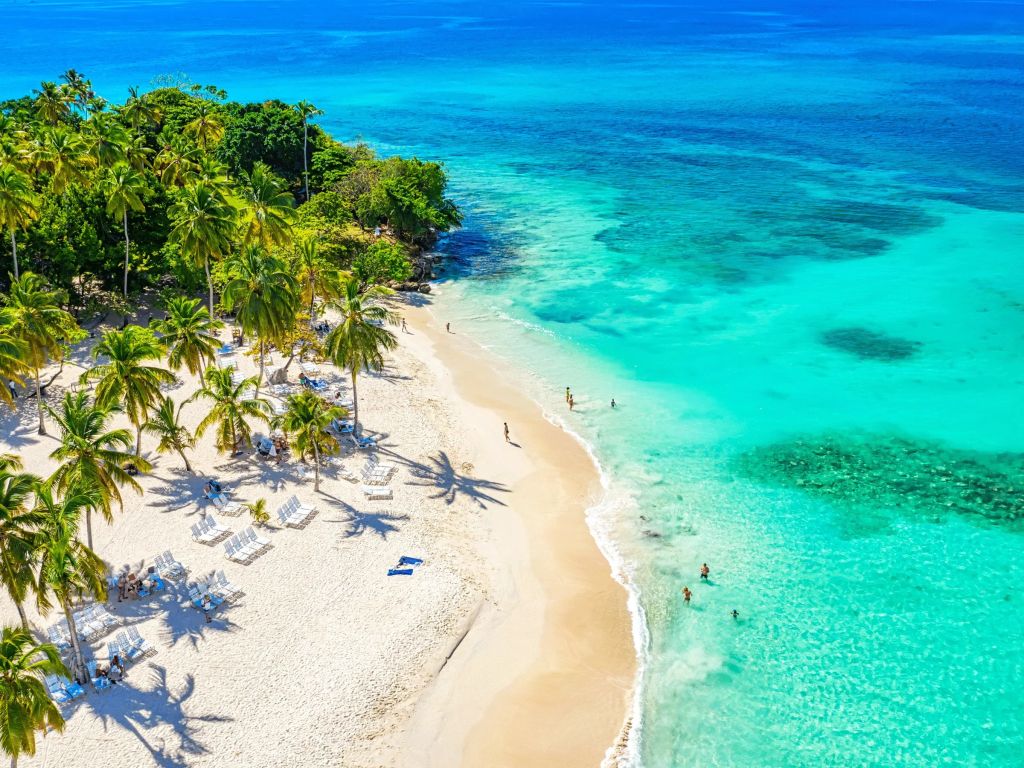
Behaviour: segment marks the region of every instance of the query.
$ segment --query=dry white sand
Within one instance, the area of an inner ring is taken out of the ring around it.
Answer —
[[[430,342],[426,310],[410,310],[410,328],[382,374],[360,377],[360,415],[366,433],[379,435],[379,458],[397,464],[392,501],[368,501],[332,467],[322,474],[320,494],[313,491],[312,470],[294,458],[277,465],[250,452],[233,458],[216,453],[210,432],[189,455],[197,474],[189,476],[176,455],[155,455],[155,438],[144,438],[143,449],[156,468],[141,480],[145,494],[128,493],[112,525],[93,520],[95,549],[115,568],[142,568],[167,548],[190,570],[188,576],[152,598],[119,603],[114,593],[106,604],[125,626],[134,625],[158,652],[130,666],[125,682],[66,706],[67,731],[40,739],[38,756],[21,760],[24,766],[248,766],[343,765],[347,768],[420,765],[431,744],[443,745],[444,765],[481,765],[489,719],[508,717],[501,700],[523,706],[516,693],[540,664],[572,667],[579,649],[566,661],[551,652],[551,637],[600,635],[592,650],[608,662],[570,670],[556,701],[577,700],[581,726],[567,739],[579,765],[595,765],[620,728],[633,669],[624,593],[611,579],[581,517],[585,500],[556,497],[546,514],[557,513],[560,502],[570,510],[567,552],[586,563],[577,578],[592,579],[597,618],[584,593],[577,607],[592,618],[581,627],[566,610],[566,594],[555,600],[550,573],[538,568],[530,537],[541,533],[521,518],[522,481],[541,488],[559,472],[555,465],[495,461],[491,451],[500,417],[461,400]],[[193,543],[189,526],[208,511],[235,532],[250,524],[248,517],[224,517],[201,497],[206,476],[216,477],[237,501],[265,498],[272,513],[292,493],[319,508],[305,529],[278,528],[276,516],[259,533],[274,545],[247,567],[227,560],[222,546]],[[37,435],[33,399],[0,422],[0,451],[18,453],[28,469],[44,476],[52,472],[56,437]],[[208,625],[187,600],[186,582],[204,582],[220,568],[246,595],[223,606]],[[88,363],[88,342],[79,347],[46,397],[54,407]],[[403,554],[426,560],[411,577],[385,575]],[[576,697],[582,674],[602,696],[594,707]],[[185,373],[171,396],[182,401],[196,389],[196,381]],[[567,473],[592,489],[593,467],[573,464]],[[349,393],[345,375],[324,363],[323,376]],[[207,408],[201,400],[187,407],[185,421],[194,427]],[[115,629],[92,644],[90,655],[102,660]],[[0,621],[17,622],[14,605],[0,596]],[[569,440],[534,409],[531,429],[549,430]],[[357,472],[365,457],[348,450],[338,460]],[[29,613],[39,630],[61,618],[54,610],[45,618]],[[256,372],[257,362],[239,354],[242,371]],[[518,765],[554,765],[537,755]],[[478,737],[452,723],[477,723]],[[479,660],[504,660],[499,671]],[[299,373],[296,361],[288,371],[294,383]]]

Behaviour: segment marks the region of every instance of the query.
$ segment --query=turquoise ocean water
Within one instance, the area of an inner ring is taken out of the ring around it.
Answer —
[[[609,501],[594,516],[640,593],[648,630],[635,757],[643,766],[1024,766],[1024,18],[1024,5],[1010,2],[862,2],[847,4],[741,0],[642,3],[466,2],[348,4],[144,2],[110,3],[0,2],[6,32],[0,93],[15,96],[73,66],[85,72],[108,99],[169,72],[221,85],[236,99],[310,99],[328,112],[324,125],[344,139],[361,136],[380,149],[446,160],[467,225],[440,245],[451,258],[442,299],[454,325],[521,365],[536,397],[591,444],[610,481]],[[560,394],[570,384],[578,410],[567,414]],[[703,561],[711,566],[711,584],[697,583]],[[696,593],[689,608],[678,597],[684,584]]]

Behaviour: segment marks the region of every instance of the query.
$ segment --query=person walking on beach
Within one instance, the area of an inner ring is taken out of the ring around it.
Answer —
[[[689,589],[688,586],[684,586],[682,590],[682,594],[685,602],[688,606],[690,604],[692,593]]]
[[[504,436],[506,444],[511,442],[510,437],[510,430],[506,421],[504,424]]]
[[[709,581],[709,575],[710,571],[707,563],[704,563],[700,570],[700,579],[704,581]]]
[[[402,330],[404,333],[408,333],[406,320],[403,316],[402,321]]]
[[[450,322],[447,322],[446,325],[446,332],[451,333],[450,328]]]

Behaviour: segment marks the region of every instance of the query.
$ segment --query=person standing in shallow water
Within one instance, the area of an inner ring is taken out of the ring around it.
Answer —
[[[684,601],[687,605],[690,604],[692,593],[687,586],[683,586],[682,593]]]
[[[700,579],[704,581],[709,581],[709,568],[707,564],[708,563],[704,563],[700,570]]]
[[[614,398],[612,398],[610,404],[612,409],[615,409],[616,407],[616,402]]]
[[[565,399],[567,403],[569,402],[571,395],[571,391],[569,386],[566,387],[565,395]]]
[[[571,412],[574,408],[574,397],[570,394],[568,401],[568,404]]]

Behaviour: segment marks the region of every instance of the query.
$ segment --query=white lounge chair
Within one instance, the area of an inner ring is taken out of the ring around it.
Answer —
[[[364,495],[370,500],[383,500],[393,498],[393,493],[391,487],[387,486],[364,485],[362,488]]]

